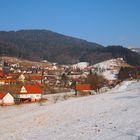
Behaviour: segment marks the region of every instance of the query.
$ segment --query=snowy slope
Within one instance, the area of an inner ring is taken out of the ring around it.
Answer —
[[[120,69],[120,67],[126,65],[126,64],[123,60],[122,58],[118,58],[116,59],[112,59],[105,61],[102,62],[94,65],[92,67],[96,68],[92,70],[95,71],[100,75],[104,76],[104,78],[106,78],[108,80],[115,80],[117,79],[117,75]]]
[[[113,140],[139,140],[140,138],[140,82],[132,81],[125,81],[120,85],[116,87],[107,93],[85,97],[77,98],[72,99],[54,104],[44,104],[42,107],[38,104],[22,105],[18,106],[6,107],[0,107],[0,140]]]

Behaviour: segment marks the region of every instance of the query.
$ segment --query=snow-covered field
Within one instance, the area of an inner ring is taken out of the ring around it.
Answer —
[[[117,78],[117,76],[119,72],[121,66],[127,65],[127,64],[122,58],[118,58],[116,59],[112,59],[101,62],[97,64],[93,65],[93,67],[97,69],[97,73],[100,75],[102,75],[105,79],[110,80],[116,80]]]
[[[132,81],[126,81],[116,87],[107,93],[85,97],[71,99],[61,102],[55,104],[47,103],[42,106],[38,104],[27,104],[18,106],[6,107],[0,107],[0,140],[140,140],[140,82]]]

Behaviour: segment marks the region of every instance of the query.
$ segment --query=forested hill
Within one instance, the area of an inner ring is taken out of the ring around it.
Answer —
[[[6,55],[15,56],[20,58],[39,59],[46,59],[50,61],[55,61],[61,63],[74,63],[79,60],[79,59],[82,55],[88,51],[94,50],[97,48],[103,47],[102,46],[95,43],[91,43],[84,40],[79,39],[63,35],[46,30],[22,30],[18,31],[11,31],[7,32],[1,31],[0,34],[0,54],[2,55]]]
[[[103,46],[96,43],[92,43],[85,40],[79,39],[76,38],[63,35],[51,31],[45,30],[22,30],[18,31],[10,31],[6,32],[4,31],[0,31],[0,55],[12,56],[20,58],[23,58],[35,60],[40,60],[45,59],[51,62],[57,62],[63,64],[67,64],[76,63],[80,61],[87,61],[91,63],[92,64],[106,60],[110,58],[117,57],[124,57],[127,61],[127,62],[131,64],[136,65],[140,64],[140,58],[138,54],[122,47],[118,46],[103,47]]]

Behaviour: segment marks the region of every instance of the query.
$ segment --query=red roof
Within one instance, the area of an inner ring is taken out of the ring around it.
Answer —
[[[0,77],[4,77],[5,73],[4,75],[4,72],[0,71]]]
[[[36,76],[31,76],[30,79],[33,80],[42,80],[43,78],[43,76],[35,75]]]
[[[43,91],[40,86],[36,84],[35,85],[31,85],[27,84],[29,85],[25,85],[21,87],[20,93],[23,94],[39,94],[37,93],[42,94],[43,92]],[[22,91],[21,91],[23,87],[24,88],[26,89]]]
[[[89,84],[80,84],[76,85],[76,90],[78,91],[87,90],[91,90],[91,85]]]
[[[7,76],[19,76],[21,74],[19,73],[8,73]]]
[[[16,80],[9,78],[0,78],[0,82],[9,83],[16,83]]]
[[[0,99],[4,99],[2,98],[8,93],[4,92],[0,92]]]

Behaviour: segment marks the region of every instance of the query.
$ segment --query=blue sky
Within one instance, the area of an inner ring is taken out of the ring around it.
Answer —
[[[122,45],[126,47],[140,47],[140,0],[0,0],[0,30],[9,30],[32,29],[46,29],[54,31],[60,33],[80,38],[101,44],[105,46],[114,44],[115,45]]]

